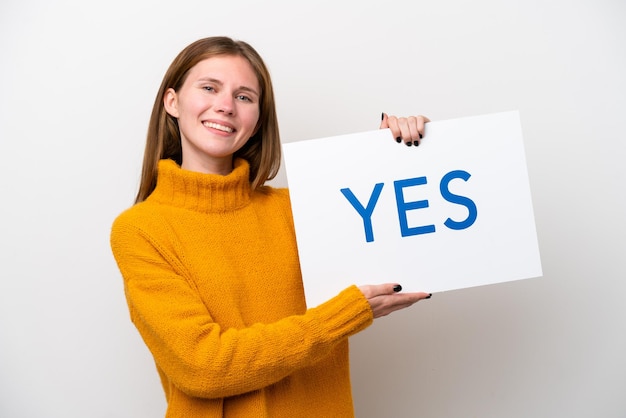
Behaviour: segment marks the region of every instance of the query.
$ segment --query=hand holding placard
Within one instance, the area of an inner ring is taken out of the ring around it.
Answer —
[[[404,293],[400,293],[402,289],[401,285],[387,284],[380,285],[368,285],[360,286],[359,288],[368,301],[372,310],[374,319],[385,316],[395,311],[409,307],[423,299],[430,299],[432,295],[424,292]]]

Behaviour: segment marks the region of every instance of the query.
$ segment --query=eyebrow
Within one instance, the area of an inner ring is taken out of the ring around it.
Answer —
[[[209,77],[202,77],[197,80],[197,83],[206,82],[210,82],[218,85],[223,86],[223,82],[218,79],[213,78]],[[243,85],[238,87],[238,90],[250,92],[260,97],[260,94],[254,89],[250,87],[244,86]]]

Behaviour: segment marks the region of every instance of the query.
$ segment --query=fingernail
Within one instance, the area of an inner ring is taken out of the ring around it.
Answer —
[[[408,141],[410,142],[406,142],[407,147],[408,146],[412,146],[412,142]]]
[[[384,115],[385,117],[384,111],[381,115],[381,121],[384,120]]]
[[[416,141],[413,141],[413,145],[417,147],[418,145],[419,147],[419,143],[416,139]]]
[[[430,299],[432,297],[432,293],[428,293],[430,294],[426,297],[424,298],[426,299]]]
[[[401,141],[401,137],[397,137],[396,140],[397,143],[400,143]]]
[[[420,132],[419,134],[419,138],[422,139],[423,137],[423,136]]]
[[[394,285],[393,291],[396,292],[400,292],[402,290],[402,286],[400,285],[396,285],[395,287]]]

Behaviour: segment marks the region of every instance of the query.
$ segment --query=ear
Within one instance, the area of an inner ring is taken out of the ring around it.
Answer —
[[[175,118],[179,118],[178,105],[178,99],[177,94],[173,88],[169,88],[165,93],[163,99],[164,107],[167,113]]]

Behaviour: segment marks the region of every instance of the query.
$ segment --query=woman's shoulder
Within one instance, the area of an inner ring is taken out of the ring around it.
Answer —
[[[288,188],[284,187],[277,187],[269,185],[263,185],[256,190],[256,194],[260,199],[274,202],[276,204],[290,206],[290,196]]]
[[[289,199],[289,192],[288,188],[284,187],[279,187],[268,185],[263,185],[257,189],[257,193],[263,196],[266,196],[277,199]]]
[[[291,204],[289,190],[285,187],[277,187],[265,185],[257,189],[255,201],[271,210],[278,210],[290,218],[291,215]]]
[[[112,225],[112,233],[125,231],[128,232],[132,231],[136,232],[148,230],[152,229],[151,226],[156,226],[160,223],[158,214],[152,209],[147,207],[146,201],[135,204],[124,210],[114,218]]]

